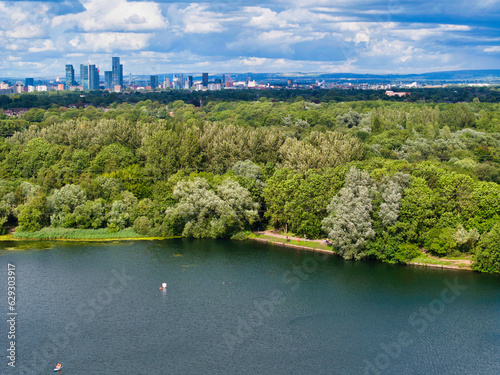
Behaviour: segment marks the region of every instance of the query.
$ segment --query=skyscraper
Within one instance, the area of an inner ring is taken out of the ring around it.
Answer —
[[[105,89],[110,89],[110,90],[114,89],[112,85],[112,71],[105,71]]]
[[[28,86],[34,86],[34,78],[26,78],[25,80],[25,84],[26,88]]]
[[[202,73],[202,85],[205,87],[209,86],[208,85],[208,73]]]
[[[90,65],[88,66],[89,74],[89,90],[99,90],[99,85],[100,81],[99,76],[99,72],[95,65]]]
[[[120,64],[120,58],[118,57],[112,57],[112,85],[114,86],[118,85],[122,87],[123,87],[123,65]]]
[[[191,89],[193,85],[193,76],[188,76],[188,88]]]
[[[180,89],[182,88],[180,80],[180,79],[177,75],[173,78],[172,83],[172,88],[175,89]]]
[[[65,89],[68,90],[69,90],[70,86],[75,86],[74,71],[73,65],[68,64],[67,66],[66,64],[66,76]]]
[[[152,75],[151,74],[150,79],[151,88],[154,89],[158,88],[158,76],[156,75]]]
[[[88,66],[83,64],[81,64],[80,67],[80,80],[84,90],[88,90],[89,88],[89,81],[88,72],[89,74]]]

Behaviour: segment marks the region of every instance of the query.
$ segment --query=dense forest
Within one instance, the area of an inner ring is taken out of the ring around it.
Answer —
[[[187,96],[180,100],[113,101],[104,107],[83,105],[68,107],[72,94],[48,105],[37,105],[38,97],[26,107],[32,108],[18,119],[10,119],[0,111],[0,225],[3,231],[16,226],[18,231],[36,231],[44,227],[81,228],[106,228],[112,233],[131,226],[137,233],[147,236],[178,235],[201,238],[243,237],[244,231],[259,228],[285,228],[295,235],[330,238],[339,254],[348,259],[377,259],[392,263],[405,263],[419,255],[422,248],[436,256],[473,254],[473,269],[500,274],[500,105],[483,100],[495,90],[482,90],[480,95],[471,96],[468,103],[391,100],[328,100],[328,90],[315,101],[314,92],[283,99],[284,91],[271,98],[261,95],[259,99],[232,97],[227,100]],[[6,108],[25,95],[1,98],[0,104]]]
[[[0,95],[0,109],[29,108],[40,108],[44,109],[74,106],[78,108],[90,105],[97,107],[107,107],[113,104],[119,104],[126,103],[135,104],[142,101],[151,100],[163,104],[167,104],[179,100],[198,106],[208,102],[219,101],[253,101],[264,98],[274,101],[292,102],[301,100],[314,103],[348,102],[353,101],[375,101],[380,100],[392,102],[456,103],[463,102],[471,102],[476,98],[484,103],[500,103],[500,89],[495,87],[468,87],[450,86],[438,88],[407,88],[394,90],[409,92],[410,96],[401,97],[396,96],[390,97],[385,94],[385,90],[363,90],[351,88],[339,89],[291,89],[287,88],[263,90],[230,90],[208,91],[168,90],[140,90],[128,90],[118,93],[99,90],[95,91],[71,91],[39,92],[10,95]]]

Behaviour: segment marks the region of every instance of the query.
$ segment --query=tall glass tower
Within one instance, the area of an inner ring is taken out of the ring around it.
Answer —
[[[70,86],[75,86],[74,71],[73,65],[66,65],[66,76],[65,89],[68,90],[69,90]]]
[[[151,74],[150,79],[151,88],[154,89],[158,88],[158,76],[156,75],[152,75]]]
[[[95,65],[89,65],[88,70],[89,68],[89,89],[92,90],[99,90],[99,85],[100,81],[99,76],[99,72]]]
[[[108,89],[113,90],[114,88],[112,86],[112,71],[105,71],[105,88]]]
[[[112,57],[112,82],[113,86],[118,85],[122,86],[123,88],[123,65],[120,64],[120,58],[118,57]]]
[[[81,85],[82,85],[84,90],[88,90],[89,88],[89,79],[88,72],[89,74],[88,66],[83,64],[81,64],[80,67],[80,75]]]

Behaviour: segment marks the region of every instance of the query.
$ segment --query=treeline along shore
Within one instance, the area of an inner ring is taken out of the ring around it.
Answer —
[[[474,270],[500,274],[500,104],[483,102],[494,95],[484,90],[475,95],[469,91],[467,103],[453,103],[370,100],[356,101],[320,100],[298,96],[291,98],[263,97],[253,100],[237,100],[237,96],[201,100],[195,96],[169,102],[148,100],[131,103],[115,101],[104,107],[88,105],[68,106],[53,104],[45,108],[31,108],[18,118],[9,117],[0,109],[0,228],[4,233],[16,227],[15,236],[43,231],[70,229],[92,229],[116,233],[127,229],[127,236],[219,238],[245,238],[251,229],[274,228],[309,238],[329,238],[336,253],[347,259],[375,259],[391,263],[408,263],[424,255],[470,259]]]

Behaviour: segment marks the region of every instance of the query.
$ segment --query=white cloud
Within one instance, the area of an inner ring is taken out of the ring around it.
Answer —
[[[146,31],[164,29],[167,27],[168,23],[162,14],[161,9],[157,3],[153,2],[145,2],[121,0],[83,0],[82,4],[86,10],[76,14],[70,14],[54,17],[51,24],[55,27],[64,26],[62,27],[70,28],[75,25],[86,32],[103,31]]]
[[[222,23],[224,21],[228,21],[223,15],[218,13],[207,11],[206,6],[197,4],[192,4],[187,7],[178,11],[183,23],[182,27],[182,31],[186,33],[202,34],[209,33],[217,33],[224,30]]]
[[[284,53],[293,53],[292,46],[298,43],[307,42],[323,39],[329,35],[327,32],[307,32],[305,31],[299,32],[280,30],[272,30],[268,31],[253,33],[240,37],[236,42],[228,43],[227,48],[232,50],[243,49],[250,51],[258,51],[262,52],[264,50],[280,51]]]
[[[320,65],[320,70],[325,72],[332,73],[347,73],[356,71],[356,66],[354,65],[357,61],[357,58],[352,58],[345,62],[344,63],[335,65],[331,64],[325,65]]]
[[[266,29],[280,27],[284,27],[289,26],[286,21],[280,18],[277,13],[268,8],[256,7],[245,7],[245,12],[253,14],[258,13],[258,15],[252,16],[246,26]]]
[[[146,48],[149,44],[149,40],[152,35],[145,33],[129,33],[107,32],[102,33],[93,33],[81,34],[80,36],[73,39],[69,42],[75,49],[79,50],[95,52],[111,52],[119,50],[140,50]]]
[[[394,40],[390,41],[386,39],[381,39],[383,40],[375,41],[369,44],[369,48],[362,54],[369,56],[398,56],[398,57],[403,55],[407,56],[411,56],[415,51],[414,47],[401,40]]]
[[[263,65],[270,61],[270,59],[266,58],[250,57],[248,58],[244,58],[240,59],[240,63],[245,65],[250,66]]]
[[[13,28],[9,30],[5,31],[5,37],[10,38],[37,38],[42,36],[46,33],[41,26],[37,25],[31,25],[27,24],[25,25],[20,25]]]
[[[5,38],[22,39],[43,38],[48,35],[49,17],[47,13],[49,9],[46,4],[36,4],[38,5],[29,4],[29,9],[27,2],[11,2],[13,3],[0,2],[0,27],[1,33]]]
[[[51,51],[57,50],[52,40],[50,39],[45,39],[47,40],[40,41],[33,46],[32,46],[28,48],[28,52],[35,53]]]
[[[472,28],[470,26],[464,25],[458,25],[446,24],[442,24],[438,26],[440,30],[453,31],[470,31]]]
[[[266,2],[256,2],[254,6],[243,6],[241,1],[229,2],[186,2],[158,0],[80,0],[76,13],[64,13],[66,9],[76,9],[77,0],[28,2],[0,0],[0,50],[5,51],[4,65],[0,67],[0,72],[27,70],[16,63],[23,61],[43,61],[43,70],[63,71],[67,58],[74,58],[76,63],[90,55],[96,61],[108,61],[110,54],[119,54],[134,71],[145,75],[152,71],[185,71],[202,69],[208,71],[290,71],[304,69],[311,71],[368,72],[415,71],[458,68],[467,69],[494,68],[498,66],[499,40],[494,20],[500,0],[480,0],[472,6],[464,0],[443,2],[399,2],[395,4],[383,4],[376,0],[273,0]],[[460,13],[460,24],[447,23],[451,18]],[[484,16],[485,24],[476,27],[479,16]],[[424,23],[420,22],[426,14],[434,16]],[[399,21],[400,14],[404,14],[406,22]],[[445,9],[448,17],[439,17]]]
[[[250,57],[242,57],[236,61],[230,61],[231,65],[242,65],[244,70],[248,69],[248,67],[251,67],[252,71],[282,71],[297,71],[304,67],[303,62],[304,61],[290,60],[282,58],[274,59],[270,58]]]

